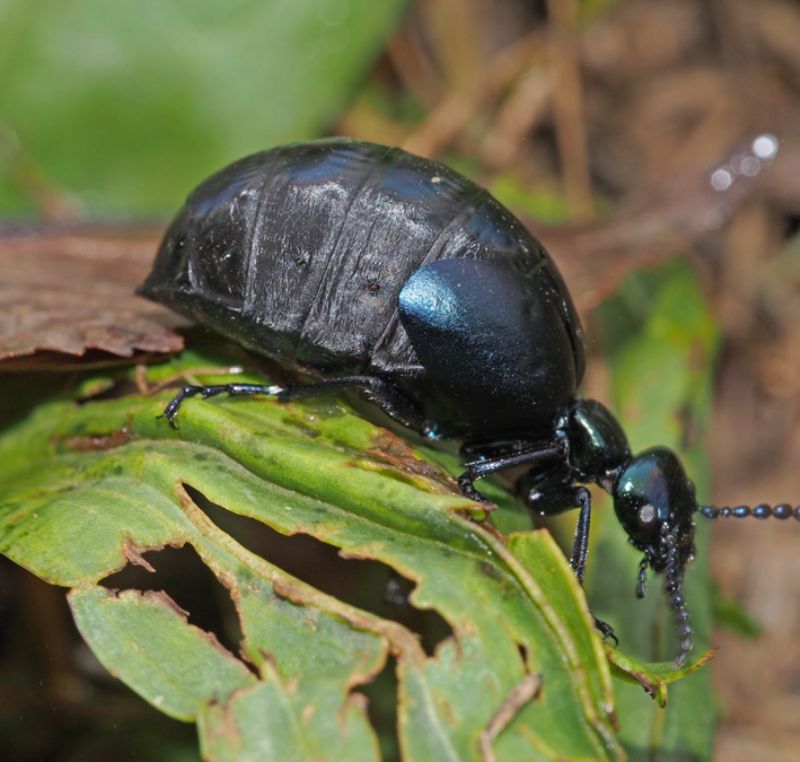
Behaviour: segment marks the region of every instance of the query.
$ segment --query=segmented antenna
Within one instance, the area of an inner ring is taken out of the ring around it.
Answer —
[[[693,646],[693,630],[683,593],[683,568],[677,543],[675,530],[670,531],[668,525],[664,524],[662,528],[662,541],[666,548],[666,557],[664,573],[664,587],[668,601],[672,609],[675,622],[680,640],[678,654],[673,665],[677,669],[684,665]]]
[[[636,597],[639,599],[645,598],[647,578],[647,570],[649,563],[649,559],[646,555],[641,561],[639,566],[638,577],[636,588]]]
[[[800,506],[793,507],[789,504],[784,503],[774,506],[766,504],[760,504],[754,507],[743,505],[732,507],[719,507],[711,505],[698,506],[697,512],[703,516],[710,519],[733,517],[740,518],[752,516],[758,519],[775,518],[784,520],[793,517],[800,521]]]

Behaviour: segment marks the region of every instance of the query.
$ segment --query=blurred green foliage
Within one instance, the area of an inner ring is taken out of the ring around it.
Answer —
[[[407,3],[403,0],[228,0],[141,0],[135,3],[109,3],[104,0],[0,0],[0,209],[8,216],[32,209],[32,198],[20,189],[40,177],[76,199],[86,212],[129,216],[136,213],[163,213],[177,206],[189,188],[212,171],[240,156],[278,144],[313,137],[330,126],[376,57]]]
[[[568,221],[570,217],[568,205],[564,198],[554,193],[543,190],[532,190],[524,185],[517,179],[509,174],[503,174],[497,176],[489,187],[490,192],[506,206],[543,224],[554,224]]]

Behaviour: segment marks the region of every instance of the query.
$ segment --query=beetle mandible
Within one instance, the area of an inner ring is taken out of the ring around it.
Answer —
[[[529,466],[519,485],[527,506],[540,517],[580,508],[570,564],[582,583],[587,559],[591,500],[586,484],[597,483],[612,495],[615,511],[633,546],[643,553],[636,592],[642,598],[648,568],[664,574],[664,587],[678,628],[679,644],[676,664],[684,663],[692,647],[692,628],[682,590],[685,566],[693,558],[694,515],[800,518],[800,509],[788,505],[727,508],[697,505],[694,487],[674,452],[658,446],[633,456],[620,424],[603,404],[577,396],[586,365],[582,327],[566,287],[550,256],[520,222],[487,192],[451,169],[396,148],[341,138],[288,145],[243,158],[208,178],[193,191],[165,234],[151,273],[138,291],[291,368],[317,376],[311,382],[283,388],[273,385],[235,384],[183,387],[166,408],[164,415],[173,426],[182,400],[196,395],[269,395],[285,401],[348,389],[356,390],[396,420],[429,436],[462,439],[465,470],[457,482],[464,496],[484,502],[473,481],[513,466]],[[614,636],[608,625],[596,620],[604,635]]]

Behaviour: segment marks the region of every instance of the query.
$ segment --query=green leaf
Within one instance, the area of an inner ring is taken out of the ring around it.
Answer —
[[[101,587],[92,586],[76,590],[70,595],[70,602],[77,625],[83,637],[103,663],[110,666],[112,672],[165,713],[180,719],[193,720],[206,703],[225,701],[234,691],[255,684],[256,680],[243,663],[225,651],[212,636],[187,623],[185,613],[181,611],[163,594],[127,590],[117,595]],[[157,693],[151,692],[154,685],[160,687]],[[180,661],[174,658],[175,653],[181,653]]]
[[[665,662],[653,664],[644,664],[628,655],[609,647],[608,654],[616,675],[629,682],[638,684],[657,701],[660,708],[665,708],[668,704],[668,686],[699,670],[713,658],[715,651],[710,649],[702,653],[693,660],[677,670],[671,662]]]
[[[221,3],[210,0],[141,0],[135,3],[109,3],[104,0],[43,1],[7,0],[0,2],[0,206],[11,208],[10,175],[20,170],[14,152],[18,141],[26,158],[95,213],[161,212],[177,206],[187,190],[211,172],[240,156],[282,143],[314,137],[331,124],[378,53],[405,6],[405,0],[237,0]]]
[[[200,719],[200,735],[204,758],[213,760],[224,759],[239,760],[243,762],[299,762],[316,759],[379,760],[377,747],[363,719],[363,711],[358,701],[353,700],[345,709],[349,721],[341,728],[331,721],[321,734],[309,734],[308,723],[302,722],[304,710],[306,714],[317,711],[316,706],[310,703],[302,704],[303,698],[281,684],[278,674],[274,672],[256,686],[238,692],[226,705],[211,705]]]
[[[177,432],[158,418],[171,392],[77,402],[74,396],[50,396],[42,389],[43,400],[12,416],[0,440],[0,551],[42,578],[68,587],[79,629],[104,665],[155,706],[179,718],[197,718],[202,749],[207,759],[378,759],[379,742],[367,716],[360,690],[384,669],[390,652],[396,661],[399,742],[405,760],[480,760],[488,743],[498,759],[621,759],[613,718],[614,706],[609,667],[582,594],[564,557],[545,532],[515,532],[507,543],[484,521],[485,509],[461,497],[450,474],[458,472],[458,461],[448,453],[416,448],[330,399],[284,404],[264,399],[191,399],[181,411]],[[305,534],[338,548],[345,557],[380,561],[414,582],[411,605],[437,611],[453,630],[428,656],[412,630],[326,594],[242,546],[203,510],[204,501],[265,524],[282,535]],[[240,655],[227,652],[182,616],[165,596],[132,590],[110,592],[97,584],[129,562],[143,564],[142,553],[166,546],[190,545],[230,594],[241,623]],[[151,381],[181,374],[211,383],[231,378],[206,372],[221,360],[219,352],[205,353],[198,345],[179,359],[150,369]],[[522,509],[495,487],[489,488],[500,504],[492,521],[507,527],[521,526]],[[109,389],[98,377],[125,383],[128,372],[81,379],[75,389]],[[519,691],[541,681],[538,694]]]

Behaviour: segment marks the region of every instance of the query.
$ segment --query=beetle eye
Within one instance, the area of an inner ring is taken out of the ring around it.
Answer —
[[[641,524],[646,525],[652,524],[656,517],[657,513],[656,509],[652,504],[648,503],[639,509],[638,519]]]

